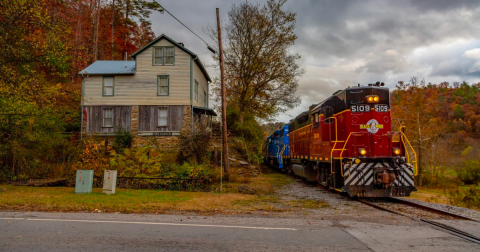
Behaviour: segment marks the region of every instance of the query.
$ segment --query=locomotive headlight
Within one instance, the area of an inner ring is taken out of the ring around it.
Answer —
[[[365,98],[367,98],[367,102],[370,103],[375,103],[379,102],[379,97],[376,95],[370,95]]]
[[[364,148],[360,148],[359,150],[360,156],[366,156],[367,152]]]
[[[399,155],[401,154],[401,150],[398,148],[394,148],[393,150],[393,154],[398,156]]]

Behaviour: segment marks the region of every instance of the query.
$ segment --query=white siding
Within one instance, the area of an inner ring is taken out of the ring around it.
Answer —
[[[209,94],[208,85],[207,79],[196,62],[194,62],[194,79],[198,81],[199,85],[198,97],[198,101],[197,102],[194,98],[194,106],[197,106],[204,107],[204,92],[206,92],[208,97]]]
[[[153,45],[136,56],[136,71],[135,75],[119,75],[115,76],[114,87],[114,96],[106,97],[102,97],[102,76],[90,76],[85,79],[85,105],[122,105],[126,106],[131,105],[190,105],[190,63],[191,57],[188,53],[175,46],[175,65],[171,66],[155,66],[152,64],[153,50]],[[157,75],[169,75],[170,80],[169,85],[169,96],[157,96]],[[154,46],[174,46],[168,40],[162,39],[155,44]],[[197,80],[203,85],[205,77],[201,74]],[[200,87],[202,93],[198,95],[203,98],[203,89]],[[199,67],[194,64],[197,69]]]

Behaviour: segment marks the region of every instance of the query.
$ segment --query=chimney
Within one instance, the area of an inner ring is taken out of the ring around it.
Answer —
[[[179,42],[177,43],[184,47],[185,46],[183,42]]]

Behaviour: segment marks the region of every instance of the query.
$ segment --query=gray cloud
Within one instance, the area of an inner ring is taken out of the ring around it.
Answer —
[[[299,38],[292,48],[292,52],[302,55],[301,63],[306,70],[306,74],[300,79],[297,93],[302,99],[302,105],[286,114],[295,114],[307,109],[310,104],[319,102],[337,90],[360,83],[364,84],[377,81],[385,81],[388,87],[393,88],[399,79],[407,81],[413,74],[432,82],[464,80],[475,83],[480,81],[480,60],[464,56],[465,52],[480,47],[480,1],[425,0],[395,1],[372,0],[368,1],[337,1],[333,0],[317,1],[289,1],[285,5],[286,9],[297,13],[297,23],[295,31]],[[227,21],[227,14],[233,4],[238,4],[242,1],[196,1],[179,0],[159,2],[209,43],[215,44],[202,30],[209,26],[216,27],[215,8],[219,7],[223,24]],[[214,63],[203,42],[197,38],[167,14],[155,14],[152,19],[154,31],[158,35],[164,33],[176,40],[184,42],[187,48],[200,55],[200,59],[208,66]],[[288,115],[278,117],[282,121],[288,121]],[[264,4],[266,0],[249,2]],[[213,76],[213,68],[207,68]]]

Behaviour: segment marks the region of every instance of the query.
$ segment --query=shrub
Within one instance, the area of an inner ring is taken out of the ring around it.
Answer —
[[[457,175],[460,181],[467,185],[474,184],[476,184],[480,182],[480,161],[472,159],[467,159],[469,160],[464,161],[461,166],[460,169],[457,169]]]
[[[168,152],[164,152],[156,148],[155,139],[149,139],[146,145],[141,147],[137,146],[126,149],[121,153],[112,152],[109,167],[118,171],[119,177],[134,177],[141,178],[154,177],[163,179],[141,180],[137,180],[135,188],[159,188],[179,190],[183,190],[187,189],[192,190],[203,189],[209,186],[209,182],[213,181],[215,177],[214,168],[205,163],[199,164],[194,162],[193,164],[186,162],[179,166],[175,161],[177,153]]]
[[[118,128],[117,130],[116,128],[113,146],[117,152],[125,148],[129,148],[132,146],[133,138],[131,132],[122,128]]]
[[[111,150],[112,152],[112,146],[105,146],[105,142],[98,144],[91,140],[84,141],[84,147],[81,155],[81,159],[74,165],[74,169],[94,170],[97,176],[103,176],[103,170],[109,169],[110,155]]]
[[[459,188],[452,189],[450,188],[444,189],[444,194],[447,199],[450,205],[463,206],[470,208],[474,207],[479,208],[480,208],[480,190],[472,186],[467,189]]]
[[[181,153],[180,159],[184,160],[186,156],[192,158],[194,163],[200,164],[204,163],[207,159],[207,155],[212,145],[212,131],[207,120],[205,119],[195,118],[193,121],[193,125],[192,130],[183,130],[179,138],[178,146]]]
[[[68,171],[72,164],[79,160],[81,152],[78,143],[72,139],[71,135],[63,134],[66,130],[65,125],[66,125],[64,116],[51,109],[45,108],[40,108],[32,104],[12,99],[4,99],[0,98],[0,106],[2,113],[0,116],[0,180],[12,180],[30,178],[57,177]]]
[[[233,146],[242,156],[250,161],[257,162],[261,162],[258,160],[262,160],[261,154],[263,141],[264,141],[264,134],[260,126],[253,115],[246,114],[243,123],[240,123],[238,113],[235,109],[231,108],[227,110],[227,121],[229,129],[232,132],[237,136],[234,140]]]

